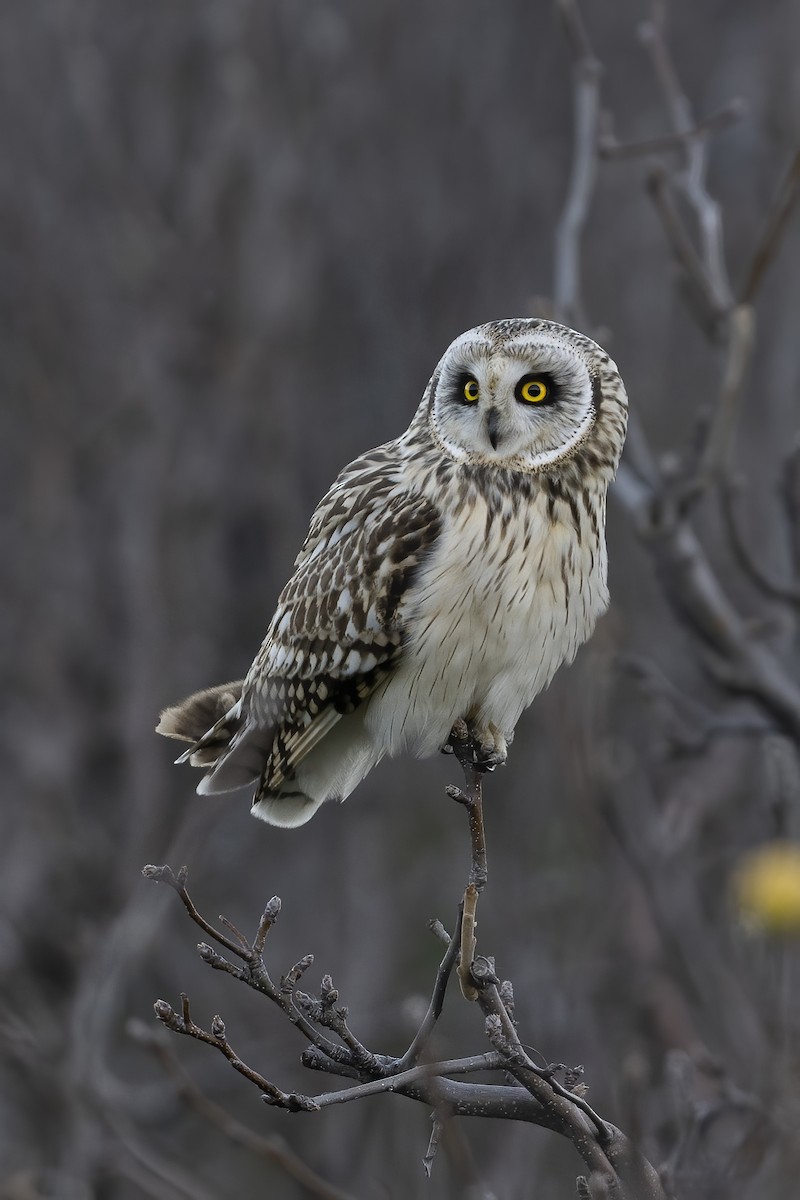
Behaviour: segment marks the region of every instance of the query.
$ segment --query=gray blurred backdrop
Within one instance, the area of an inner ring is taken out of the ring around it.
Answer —
[[[252,933],[267,898],[278,892],[285,908],[268,948],[276,976],[307,951],[317,956],[308,983],[331,971],[360,1038],[377,1051],[403,1051],[441,954],[424,921],[435,914],[452,926],[468,859],[466,821],[442,790],[455,777],[451,760],[383,763],[343,807],[328,806],[304,829],[282,832],[250,819],[246,796],[196,798],[194,773],[172,767],[173,747],[152,734],[159,708],[196,688],[242,675],[260,642],[315,503],[347,460],[405,429],[438,357],[456,334],[483,320],[538,312],[553,289],[554,235],[566,193],[572,150],[572,57],[554,7],[545,0],[377,4],[364,0],[4,0],[0,14],[0,487],[2,491],[4,678],[2,838],[0,842],[0,1193],[9,1200],[163,1197],[305,1197],[311,1193],[180,1102],[156,1059],[125,1032],[132,1017],[152,1023],[152,1001],[188,990],[198,1022],[220,1011],[241,1056],[289,1091],[339,1085],[300,1068],[301,1039],[264,1001],[197,960],[197,933],[173,894],[140,878],[144,862],[188,863],[194,899],[210,919],[220,911]],[[764,781],[768,738],[731,735],[676,749],[622,662],[647,660],[711,712],[747,711],[710,682],[627,511],[611,499],[609,522],[611,610],[591,642],[520,723],[509,765],[486,785],[491,882],[481,905],[481,944],[515,982],[522,1037],[550,1060],[585,1064],[593,1104],[661,1161],[675,1151],[682,1129],[680,1077],[698,1101],[724,1079],[750,1096],[759,1121],[738,1120],[683,1164],[683,1196],[788,1196],[800,1163],[771,1125],[778,1071],[785,1121],[798,1111],[796,1015],[771,998],[797,974],[794,950],[745,940],[729,907],[728,875],[747,845],[781,831]],[[643,186],[647,165],[637,158],[601,164],[582,256],[588,331],[602,336],[625,377],[632,405],[658,456],[682,449],[718,389],[724,349],[703,336],[674,287],[668,243]],[[682,81],[700,117],[741,95],[748,114],[710,142],[709,186],[723,205],[729,271],[738,280],[800,132],[800,10],[792,0],[675,3],[667,34]],[[261,1134],[277,1133],[322,1176],[357,1197],[453,1197],[467,1194],[445,1157],[423,1178],[430,1114],[408,1100],[387,1096],[303,1118],[270,1110],[212,1049],[174,1038],[174,1050],[206,1093]],[[743,519],[760,557],[787,577],[792,557],[772,488],[798,423],[800,224],[795,220],[757,298],[758,346],[744,392],[737,461],[752,482]],[[668,132],[668,113],[637,35],[645,0],[583,5],[616,135],[627,142]],[[464,1122],[481,1174],[498,1197],[570,1197],[580,1161],[556,1135],[530,1126]],[[733,599],[793,665],[794,636],[784,607],[764,599],[734,567],[710,502],[694,522]],[[451,994],[439,1046],[443,1055],[485,1050],[480,1015]],[[628,781],[626,802],[610,799],[594,764],[611,758]],[[618,833],[627,820],[643,826],[638,872]],[[691,941],[703,920],[721,959],[711,967]],[[662,882],[657,904],[646,893],[650,873]]]

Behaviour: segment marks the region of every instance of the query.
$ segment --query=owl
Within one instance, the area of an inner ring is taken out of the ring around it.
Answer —
[[[598,344],[569,328],[540,319],[509,319],[483,324],[457,337],[440,360],[407,431],[347,465],[317,508],[260,650],[244,680],[204,690],[162,713],[157,732],[192,743],[179,759],[206,771],[196,791],[203,795],[253,787],[252,813],[277,826],[299,826],[327,800],[344,800],[385,755],[429,756],[445,747],[455,722],[464,720],[474,741],[478,766],[489,770],[501,763],[520,715],[589,636],[608,603],[605,531],[606,494],[622,452],[627,418],[626,392],[615,364]]]

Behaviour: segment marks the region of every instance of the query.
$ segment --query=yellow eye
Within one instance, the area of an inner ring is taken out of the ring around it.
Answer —
[[[479,385],[475,379],[468,379],[464,385],[463,392],[464,400],[468,403],[474,403],[478,401],[479,397]]]
[[[540,379],[529,379],[522,381],[518,384],[517,395],[518,399],[528,403],[535,404],[540,403],[546,399],[549,393],[549,389],[546,383]]]

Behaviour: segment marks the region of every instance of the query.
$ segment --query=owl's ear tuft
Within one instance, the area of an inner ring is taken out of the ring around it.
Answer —
[[[197,742],[223,718],[228,714],[241,698],[243,684],[241,680],[198,691],[178,704],[163,710],[156,731],[164,736],[192,743]]]

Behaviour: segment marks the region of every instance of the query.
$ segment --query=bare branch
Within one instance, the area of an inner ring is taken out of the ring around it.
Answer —
[[[186,867],[181,867],[176,877],[169,866],[146,865],[142,870],[142,874],[147,878],[164,883],[176,891],[193,921],[218,943],[241,958],[247,960],[249,955],[248,950],[242,948],[243,937],[239,934],[236,942],[232,941],[213,927],[200,915],[190,898],[186,886],[188,871]]]
[[[647,190],[656,208],[675,259],[691,289],[691,295],[700,306],[703,327],[711,334],[715,331],[726,310],[720,304],[719,299],[707,274],[702,258],[696,249],[674,202],[669,176],[663,167],[657,167],[648,175]]]
[[[713,132],[719,132],[740,120],[746,111],[745,103],[740,98],[735,98],[703,120],[697,122],[688,130],[674,132],[636,142],[620,143],[612,136],[605,135],[598,140],[598,153],[600,158],[608,160],[617,160],[659,154],[677,150],[685,151],[687,142]]]
[[[775,579],[759,564],[745,538],[737,510],[737,498],[742,494],[742,481],[728,477],[723,480],[721,490],[721,507],[731,546],[740,567],[757,588],[772,599],[779,600],[792,605],[800,605],[800,586],[784,583]]]
[[[268,1080],[246,1064],[233,1050],[227,1039],[225,1025],[221,1017],[214,1016],[210,1033],[195,1024],[189,1013],[188,997],[182,993],[182,1015],[177,1014],[167,1001],[158,1000],[153,1007],[159,1021],[172,1031],[194,1038],[218,1049],[236,1070],[261,1090],[269,1102],[292,1111],[299,1111],[314,1107],[312,1101],[284,1093]]]
[[[350,1053],[349,1061],[356,1069],[373,1074],[383,1075],[386,1071],[385,1063],[377,1059],[354,1035],[347,1024],[347,1008],[337,1007],[338,993],[334,986],[330,975],[324,975],[322,981],[319,1000],[300,992],[296,993],[296,1003],[310,1020],[336,1033]]]
[[[427,1178],[430,1179],[432,1171],[433,1162],[440,1142],[443,1126],[443,1120],[437,1112],[432,1113],[432,1128],[429,1143],[423,1161],[423,1167]]]
[[[482,955],[470,965],[470,980],[487,1020],[487,1030],[495,1052],[406,1066],[424,1047],[441,1008],[459,937],[448,937],[440,923],[432,922],[433,932],[447,940],[447,951],[438,972],[429,1010],[403,1061],[370,1052],[351,1032],[330,976],[323,977],[319,999],[295,993],[313,1036],[302,1060],[305,1066],[354,1079],[354,1086],[313,1096],[284,1091],[240,1059],[229,1043],[223,1019],[215,1017],[208,1032],[193,1021],[187,997],[183,995],[180,1015],[164,1000],[155,1004],[156,1016],[168,1029],[214,1046],[238,1072],[259,1088],[266,1103],[293,1112],[309,1112],[392,1092],[431,1105],[440,1116],[476,1115],[531,1121],[568,1136],[595,1176],[617,1185],[617,1170],[604,1150],[605,1144],[615,1145],[620,1164],[632,1179],[637,1170],[650,1189],[634,1195],[663,1200],[663,1193],[650,1187],[649,1164],[644,1166],[623,1135],[600,1119],[575,1086],[576,1075],[570,1080],[574,1091],[555,1080],[555,1067],[541,1068],[532,1062],[519,1039],[513,1017],[513,990],[507,981],[501,984],[495,973],[493,960]],[[523,1087],[459,1082],[456,1076],[497,1071],[512,1074]],[[289,997],[270,983],[270,989],[259,988],[292,1019]],[[334,1031],[346,1046],[343,1052],[315,1034],[314,1023]],[[464,1145],[452,1149],[475,1184],[478,1176]],[[228,964],[234,977],[252,985],[247,970]]]
[[[714,308],[724,313],[732,306],[733,298],[724,258],[721,213],[718,203],[708,193],[705,180],[707,141],[705,136],[687,137],[695,125],[690,103],[681,87],[664,37],[663,14],[656,14],[655,18],[640,25],[640,38],[650,54],[654,69],[670,112],[675,133],[683,135],[685,150],[685,167],[678,177],[678,181],[688,204],[694,213],[698,224],[703,266]]]
[[[404,1070],[418,1062],[426,1050],[435,1026],[441,1014],[448,982],[457,958],[460,942],[460,923],[450,939],[444,956],[438,969],[430,1002],[420,1027],[405,1054],[398,1064],[399,1070]],[[434,921],[429,927],[434,928]]]
[[[233,1117],[224,1109],[204,1095],[185,1070],[164,1038],[140,1022],[129,1022],[129,1031],[134,1038],[152,1050],[173,1082],[180,1096],[193,1108],[200,1113],[232,1142],[278,1166],[319,1200],[352,1200],[351,1194],[333,1186],[319,1176],[291,1151],[283,1138],[274,1134],[267,1137],[256,1133]]]
[[[758,238],[749,267],[746,272],[739,299],[739,304],[752,304],[759,289],[768,268],[776,254],[791,215],[800,195],[800,150],[796,151],[765,220],[764,226]]]
[[[753,309],[746,305],[739,305],[730,312],[728,323],[728,348],[721,390],[708,431],[698,473],[693,486],[698,492],[731,467],[732,454],[739,411],[739,399],[746,372],[753,353],[755,330]]]
[[[593,52],[575,0],[558,0],[558,6],[574,56],[574,127],[571,171],[564,208],[555,233],[554,296],[556,320],[585,329],[587,323],[583,305],[580,272],[580,241],[587,217],[596,173],[600,104],[600,86],[601,66]]]
[[[719,678],[726,663],[725,685],[733,690],[750,694],[794,737],[800,738],[800,690],[769,649],[754,640],[724,591],[697,537],[687,522],[661,509],[658,496],[622,464],[614,493],[644,535],[645,544],[656,559],[667,594],[681,618],[687,621],[707,651],[706,665]]]

